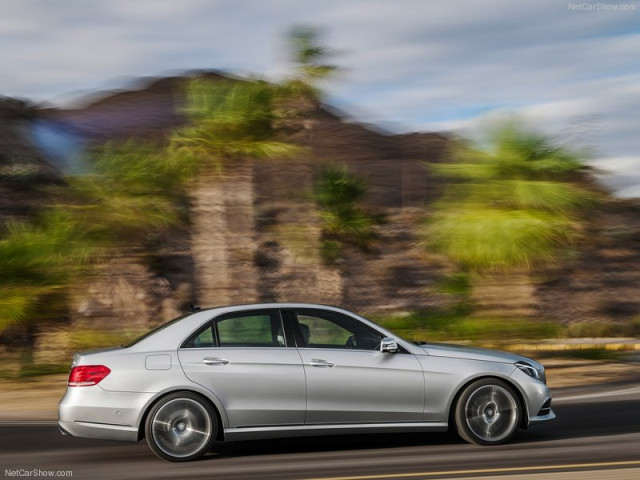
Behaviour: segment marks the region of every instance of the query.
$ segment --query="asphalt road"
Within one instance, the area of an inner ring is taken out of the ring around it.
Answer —
[[[11,476],[49,477],[69,471],[73,479],[187,479],[198,478],[221,479],[285,479],[356,478],[360,480],[432,478],[467,478],[481,476],[508,478],[519,475],[526,479],[549,478],[585,480],[591,478],[640,478],[640,384],[621,384],[612,386],[554,392],[557,420],[523,431],[512,444],[496,447],[481,447],[465,444],[452,434],[421,434],[329,437],[247,442],[220,445],[214,453],[197,462],[174,464],[157,459],[144,443],[128,444],[73,438],[61,435],[53,424],[0,424],[0,475]]]

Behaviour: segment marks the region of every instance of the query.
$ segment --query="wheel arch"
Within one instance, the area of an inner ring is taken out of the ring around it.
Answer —
[[[502,381],[509,385],[516,393],[522,412],[519,428],[526,428],[528,425],[528,417],[529,419],[528,407],[524,395],[518,385],[509,378],[495,375],[482,375],[468,379],[460,385],[458,387],[448,406],[447,418],[449,429],[455,426],[455,409],[461,395],[468,386],[477,381],[487,379],[494,379]]]
[[[222,414],[220,409],[216,403],[209,396],[198,389],[190,388],[178,388],[164,391],[155,396],[146,404],[144,408],[138,424],[138,441],[139,441],[145,438],[145,427],[146,421],[151,410],[157,402],[171,394],[183,392],[194,394],[202,398],[211,407],[215,414],[219,425],[220,426],[216,434],[216,440],[223,441],[224,439],[224,429],[226,424],[223,420]]]

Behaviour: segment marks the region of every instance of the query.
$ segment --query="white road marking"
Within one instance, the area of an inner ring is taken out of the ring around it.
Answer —
[[[640,394],[640,385],[635,387],[629,388],[604,392],[588,393],[577,395],[573,395],[564,397],[562,396],[553,398],[553,403],[558,403],[567,401],[584,400],[592,399],[597,398],[603,398],[619,396],[625,395]]]
[[[457,475],[475,475],[491,473],[518,473],[543,472],[559,470],[590,469],[601,467],[619,467],[640,466],[640,461],[620,461],[618,462],[586,463],[582,464],[549,465],[520,467],[513,467],[446,471],[430,472],[419,472],[391,474],[383,474],[348,476],[334,477],[322,477],[307,479],[305,480],[374,480],[393,479],[415,477],[428,478]],[[606,470],[606,473],[610,473],[614,470]]]

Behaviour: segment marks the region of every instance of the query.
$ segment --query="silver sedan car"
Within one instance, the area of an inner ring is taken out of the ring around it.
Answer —
[[[481,445],[501,444],[511,439],[519,429],[554,418],[543,366],[532,359],[496,351],[441,344],[418,344],[406,341],[365,318],[339,308],[307,304],[284,303],[231,306],[197,311],[169,322],[127,345],[75,354],[66,392],[59,405],[59,425],[63,433],[81,437],[137,442],[144,437],[155,454],[169,461],[196,460],[212,448],[214,442],[294,436],[397,432],[435,432],[454,427],[463,439]]]

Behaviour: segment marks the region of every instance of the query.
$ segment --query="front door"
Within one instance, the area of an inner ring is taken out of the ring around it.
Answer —
[[[409,352],[387,353],[380,352],[379,347],[383,335],[355,318],[332,311],[316,309],[288,310],[298,328],[298,347],[306,375],[307,395],[306,424],[414,422],[422,420],[424,405],[424,379],[421,363]]]

